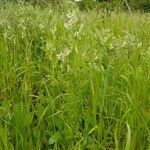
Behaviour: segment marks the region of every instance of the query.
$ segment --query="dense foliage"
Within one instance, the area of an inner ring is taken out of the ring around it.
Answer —
[[[117,9],[128,9],[128,5],[127,7],[128,4],[131,10],[137,10],[150,11],[150,0],[67,0],[69,1],[73,1],[78,3],[80,9],[83,10],[91,9],[95,8],[99,9],[103,8],[112,10]],[[1,0],[5,3],[6,2],[29,2],[35,5],[36,4],[41,5],[43,7],[47,6],[48,4],[52,4],[56,6],[57,5],[65,1],[66,0]]]
[[[118,9],[128,9],[129,6],[131,10],[137,10],[150,11],[150,1],[148,0],[96,0],[98,1],[92,0],[82,0],[81,2],[80,0],[80,5],[82,10],[85,9],[89,9],[93,8],[91,9],[95,8],[99,9],[103,8],[112,10],[120,8]]]
[[[150,149],[150,42],[150,14],[130,13],[125,12],[119,13],[113,12],[109,15],[95,10],[90,10],[86,12],[79,11],[76,5],[70,1],[66,1],[57,9],[50,5],[44,9],[38,6],[19,4],[6,4],[4,9],[1,5],[0,14],[0,150],[68,150],[109,150],[113,149],[118,150],[146,150]]]

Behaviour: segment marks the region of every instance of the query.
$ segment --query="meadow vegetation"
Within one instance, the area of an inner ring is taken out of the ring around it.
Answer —
[[[0,150],[99,150],[150,150],[150,14],[134,12],[133,13],[123,12],[118,13],[114,11],[109,15],[97,10],[90,10],[86,12],[80,11],[74,2],[66,1],[58,7],[54,7],[50,5],[44,9],[38,6],[34,6],[29,4],[25,5],[21,3],[15,4],[6,2],[5,9],[0,2],[0,103]]]

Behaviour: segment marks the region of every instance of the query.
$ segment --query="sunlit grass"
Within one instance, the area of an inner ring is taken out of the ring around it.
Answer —
[[[130,14],[122,12],[118,14],[114,12],[109,16],[96,11],[80,12],[74,4],[70,3],[69,5],[65,4],[59,9],[50,6],[45,9],[28,5],[27,6],[21,5],[7,4],[5,9],[0,9],[0,149],[7,150],[57,149],[63,150],[70,149],[84,149],[95,150],[100,149],[133,150],[137,149],[142,150],[150,148],[150,63],[150,15],[137,13]]]

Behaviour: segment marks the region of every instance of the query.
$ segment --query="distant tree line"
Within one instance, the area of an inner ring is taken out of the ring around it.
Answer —
[[[150,0],[81,0],[78,2],[76,2],[81,10],[91,9],[95,8],[99,9],[104,8],[108,9],[109,8],[110,10],[118,8],[125,9],[137,10],[150,11]],[[54,5],[58,5],[62,2],[64,1],[62,0],[2,0],[4,3],[9,2],[18,2],[22,1],[26,3],[29,2],[35,5],[35,4],[42,5],[46,6],[46,5],[50,3]],[[70,0],[73,1],[77,1],[75,0]]]
[[[109,6],[109,9],[114,9],[118,8],[125,9],[137,10],[150,11],[150,0],[84,0],[80,1],[80,3],[81,9],[92,8],[98,7],[99,8],[108,8]]]

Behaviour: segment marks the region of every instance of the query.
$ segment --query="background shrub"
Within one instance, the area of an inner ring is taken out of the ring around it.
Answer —
[[[135,10],[150,11],[150,1],[148,0],[82,0],[78,2],[76,2],[79,7],[80,10],[84,10],[95,9],[107,9],[111,10],[118,9],[116,10],[124,9],[128,9],[126,3],[128,4],[131,10]],[[75,0],[2,0],[0,1],[4,3],[9,2],[21,2],[30,3],[34,5],[39,5],[43,7],[45,7],[49,5],[47,4],[52,4],[53,6],[57,6],[62,2],[66,1],[68,2],[70,1],[75,2]]]

